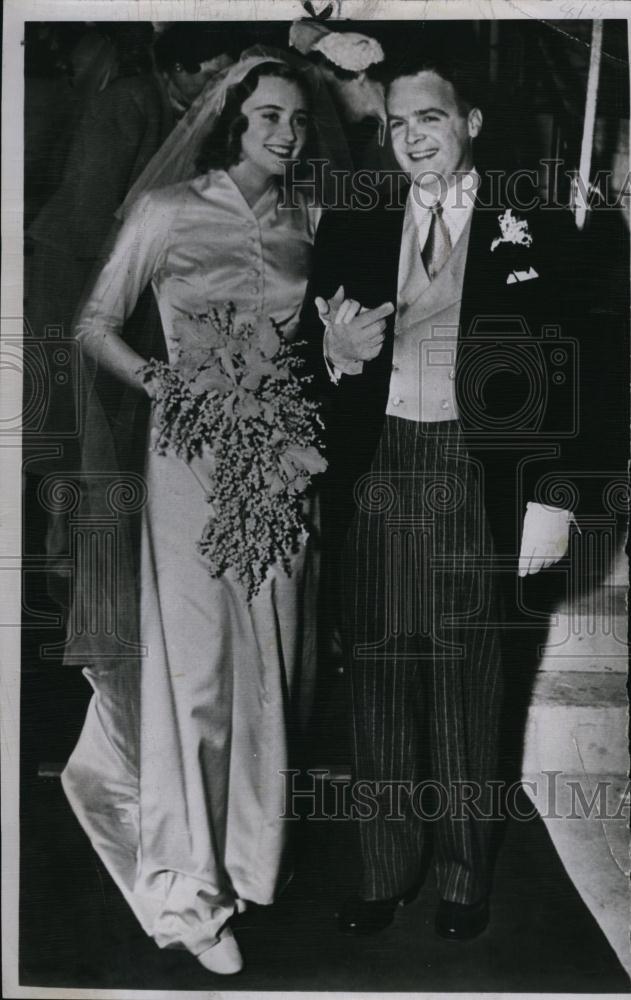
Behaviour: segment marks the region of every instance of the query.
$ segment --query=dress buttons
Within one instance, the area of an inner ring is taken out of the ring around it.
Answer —
[[[252,285],[250,289],[251,293],[257,295],[259,292],[259,286],[255,285]]]
[[[441,408],[444,410],[449,408],[449,404],[448,400],[442,400],[441,403]]]
[[[258,277],[259,272],[258,268],[252,268],[248,271],[248,275],[255,278]]]
[[[394,406],[398,406],[402,403],[402,399],[397,396],[393,398],[392,402]]]

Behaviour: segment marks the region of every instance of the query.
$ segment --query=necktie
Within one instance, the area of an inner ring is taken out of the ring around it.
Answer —
[[[443,217],[443,207],[438,203],[431,207],[431,221],[426,241],[421,253],[422,260],[430,281],[434,279],[446,262],[452,250],[452,245],[448,229]]]

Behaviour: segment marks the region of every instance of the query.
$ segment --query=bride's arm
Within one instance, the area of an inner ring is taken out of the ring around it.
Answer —
[[[139,200],[118,234],[107,260],[82,308],[75,326],[75,333],[85,359],[105,369],[129,386],[151,393],[150,386],[145,383],[140,370],[147,361],[128,345],[121,336],[124,323],[131,314],[140,295],[151,279],[168,230],[165,217],[165,206],[146,195]]]
[[[115,376],[128,386],[151,394],[150,384],[145,382],[140,370],[146,362],[138,353],[128,346],[119,334],[103,327],[99,329],[92,329],[89,334],[80,338],[82,351],[92,360]]]

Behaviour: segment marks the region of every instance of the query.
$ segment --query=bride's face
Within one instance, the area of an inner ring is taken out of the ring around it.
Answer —
[[[267,176],[283,174],[285,161],[297,158],[304,147],[307,135],[308,119],[305,97],[295,82],[272,76],[260,78],[255,91],[242,103],[241,112],[248,118],[248,125],[241,137],[241,163],[255,167]]]

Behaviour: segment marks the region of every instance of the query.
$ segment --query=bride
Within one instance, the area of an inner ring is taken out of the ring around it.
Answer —
[[[138,660],[105,655],[95,640],[82,662],[94,691],[80,739],[62,775],[63,788],[79,821],[146,932],[162,947],[185,947],[210,971],[227,974],[239,971],[243,963],[229,920],[250,901],[269,905],[286,879],[283,769],[288,766],[288,728],[296,712],[307,709],[315,659],[315,555],[306,543],[292,558],[291,574],[275,564],[251,604],[232,571],[214,579],[195,545],[208,515],[202,469],[146,448],[143,473],[147,494],[139,526]],[[234,302],[239,320],[274,320],[289,339],[295,331],[309,273],[310,253],[320,211],[295,196],[289,209],[280,204],[284,162],[304,155],[311,126],[310,94],[301,73],[280,59],[249,55],[231,67],[174,132],[143,195],[135,197],[107,261],[80,313],[76,331],[87,364],[139,400],[156,389],[141,373],[147,360],[122,337],[123,326],[149,283],[158,305],[168,361],[174,367],[187,351],[185,316],[207,314],[210,308]],[[165,178],[185,175],[194,153],[198,176],[161,188]],[[120,419],[113,421],[123,445],[133,427]],[[130,615],[134,588],[130,586],[120,618]],[[95,455],[85,461],[98,469]]]

